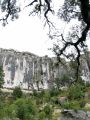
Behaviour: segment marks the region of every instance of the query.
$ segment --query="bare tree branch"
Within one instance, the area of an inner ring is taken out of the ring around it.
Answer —
[[[31,3],[25,6],[26,7],[33,5],[35,2],[38,2],[38,0],[33,0]]]

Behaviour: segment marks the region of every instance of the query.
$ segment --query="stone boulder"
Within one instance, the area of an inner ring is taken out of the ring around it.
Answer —
[[[90,111],[86,111],[78,110],[77,111],[73,110],[65,110],[62,112],[62,116],[57,120],[90,120]]]

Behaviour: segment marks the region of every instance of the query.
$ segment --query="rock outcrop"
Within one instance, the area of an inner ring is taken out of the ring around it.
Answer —
[[[63,112],[62,116],[57,120],[90,120],[90,111],[86,111],[85,113],[85,111],[77,110],[78,111],[70,110],[67,110],[63,111]]]

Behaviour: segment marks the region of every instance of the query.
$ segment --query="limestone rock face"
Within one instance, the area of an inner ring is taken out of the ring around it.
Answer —
[[[86,82],[90,82],[90,50],[87,55],[86,53],[81,56],[81,62],[80,60],[81,64],[80,68],[82,72],[82,77]]]
[[[39,89],[41,88],[46,89],[52,85],[53,78],[59,74],[62,74],[63,70],[64,72],[63,67],[61,70],[58,68],[53,69],[53,61],[55,61],[54,58],[52,59],[47,56],[41,57],[40,57],[31,53],[25,52],[18,52],[11,49],[10,50],[4,49],[0,49],[0,65],[4,66],[3,67],[3,68],[5,75],[5,79],[4,77],[5,81],[4,86],[6,88],[12,88],[16,86],[19,86],[23,88],[21,89]]]
[[[4,87],[7,88],[14,88],[15,86],[19,86],[23,89],[30,89],[28,90],[37,89],[45,89],[53,87],[55,78],[60,77],[64,74],[70,73],[71,69],[69,70],[68,64],[67,67],[66,67],[60,64],[58,66],[54,64],[56,63],[56,57],[50,58],[48,56],[40,57],[31,53],[27,52],[19,52],[11,49],[9,50],[0,48],[0,65],[4,67],[3,68],[5,75],[5,80]],[[83,58],[82,61],[81,67],[82,73],[82,77],[85,78],[86,81],[89,81],[90,76],[90,72],[89,68],[87,64],[87,62],[85,62],[85,58]]]
[[[24,89],[29,89],[29,87],[36,87],[36,85],[35,85],[39,78],[39,85],[40,83],[40,82],[44,82],[44,80],[42,81],[42,80],[41,76],[42,78],[41,72],[45,72],[47,75],[48,73],[47,67],[48,65],[46,60],[44,64],[41,64],[41,62],[43,62],[42,58],[39,57],[33,54],[29,53],[22,52],[24,53],[13,51],[15,50],[10,50],[0,49],[0,65],[4,66],[3,67],[3,68],[5,75],[5,82],[4,87],[9,88],[15,87],[16,86],[20,86]],[[47,84],[44,84],[43,88],[44,87],[48,88],[47,87]]]

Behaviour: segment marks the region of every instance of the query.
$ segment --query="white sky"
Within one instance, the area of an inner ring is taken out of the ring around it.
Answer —
[[[46,49],[50,47],[49,41],[46,33],[44,29],[42,23],[41,25],[40,19],[36,17],[32,17],[26,16],[21,15],[19,19],[9,23],[9,24],[5,26],[7,27],[4,27],[0,26],[0,48],[4,48],[8,49],[10,48],[15,49],[21,51],[28,51],[38,55],[42,56],[46,54],[50,54],[48,50]]]
[[[0,26],[0,48],[10,49],[14,49],[20,51],[26,51],[42,56],[47,55],[51,56],[54,54],[49,50],[47,49],[53,46],[52,45],[51,40],[49,40],[47,35],[47,31],[44,27],[42,23],[38,17],[34,17],[28,16],[25,12],[25,11],[21,13],[19,14],[21,14],[18,20],[12,21],[14,22],[9,22],[9,24],[4,27]],[[61,3],[59,3],[60,1],[58,0],[54,0],[55,4],[55,9],[58,9],[58,5]],[[60,2],[63,3],[63,0]],[[24,1],[26,0],[22,0]]]
[[[10,49],[14,49],[20,51],[27,51],[35,54],[41,56],[47,55],[51,56],[54,54],[49,50],[47,49],[51,47],[52,47],[52,43],[51,40],[48,39],[47,32],[48,34],[47,29],[45,29],[42,23],[38,17],[34,17],[26,15],[25,12],[26,11],[22,12],[19,18],[19,19],[16,20],[12,22],[8,22],[10,23],[4,27],[0,26],[0,48]],[[59,1],[60,0],[53,0],[56,1],[55,4],[55,9],[58,9]],[[59,24],[61,28],[62,22],[61,24],[59,20]],[[89,47],[90,46],[90,42],[88,42]],[[61,3],[63,3],[63,0],[62,1]]]

